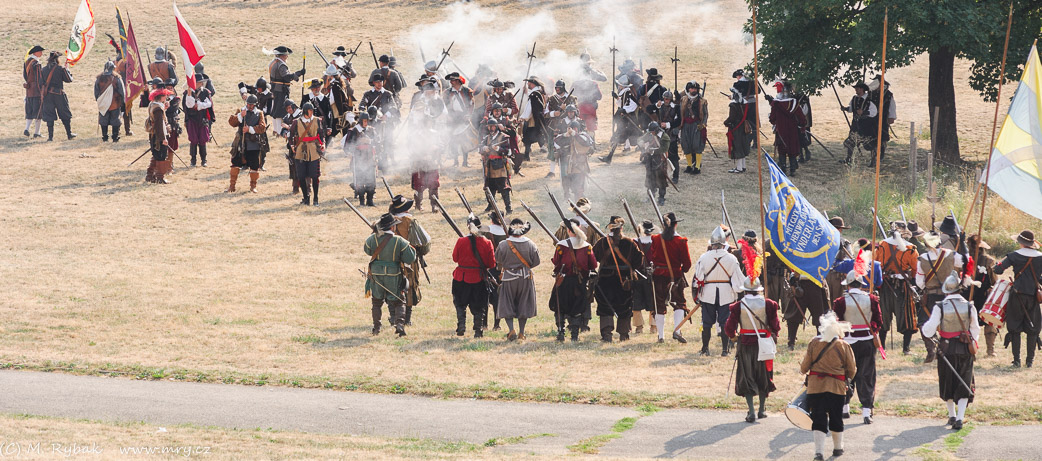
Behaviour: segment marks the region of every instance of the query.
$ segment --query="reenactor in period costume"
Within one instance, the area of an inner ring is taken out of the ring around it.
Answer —
[[[495,257],[501,270],[501,283],[499,287],[499,300],[497,308],[497,318],[505,319],[509,329],[507,336],[508,340],[525,340],[525,327],[528,319],[536,316],[537,310],[536,291],[532,271],[540,262],[538,250],[534,242],[525,236],[531,228],[531,224],[514,217],[507,231],[509,236],[497,245]],[[513,323],[515,317],[519,323],[519,331],[515,334]]]
[[[109,140],[109,127],[112,126],[112,142],[118,142],[120,133],[119,129],[122,116],[121,109],[125,96],[124,84],[122,79],[115,71],[115,63],[108,61],[104,64],[104,71],[97,76],[94,87],[94,97],[98,103],[99,113],[98,122],[101,128],[103,143]]]
[[[498,250],[499,244],[508,238],[507,229],[497,213],[493,211],[487,214],[490,222],[487,226],[482,226],[480,230],[480,234],[491,242],[494,249]],[[489,288],[489,302],[483,315],[483,329],[487,330],[490,316],[488,305],[491,305],[491,316],[494,320],[493,331],[499,331],[501,328],[501,317],[498,316],[499,294],[500,283],[492,283]],[[503,277],[499,266],[488,268],[489,273],[497,282]]]
[[[887,144],[890,139],[890,127],[896,121],[897,115],[897,110],[896,103],[890,90],[890,81],[886,80],[883,90],[883,104],[879,111],[878,116],[885,116],[882,134],[882,142],[880,146],[880,159],[884,158],[886,153]],[[877,102],[880,100],[880,82],[881,78],[878,74],[868,85],[870,91],[869,96],[869,100]],[[871,121],[873,128],[878,132],[878,118],[876,118]],[[875,156],[873,155],[869,167],[875,167]]]
[[[843,441],[844,424],[842,415],[847,389],[847,380],[858,372],[854,355],[850,345],[842,339],[852,329],[849,323],[838,320],[835,313],[830,312],[824,315],[821,320],[820,334],[811,340],[800,366],[801,373],[807,374],[806,381],[807,402],[811,413],[813,438],[815,447],[815,461],[824,461],[823,452],[827,433],[831,433],[834,448],[833,458],[844,454]]]
[[[522,129],[522,140],[525,149],[524,156],[525,161],[530,160],[531,148],[532,144],[537,143],[541,146],[545,146],[547,141],[546,122],[544,118],[544,112],[546,105],[546,101],[542,83],[537,79],[533,77],[525,80],[527,86],[519,115]]]
[[[879,291],[882,311],[882,326],[879,333],[881,342],[885,344],[887,335],[892,326],[893,319],[896,319],[896,330],[903,335],[902,350],[905,355],[910,351],[910,345],[913,335],[918,329],[916,302],[917,292],[912,285],[919,257],[919,253],[913,245],[904,240],[902,232],[912,235],[905,229],[892,225],[893,230],[890,236],[882,241],[874,251],[875,260],[881,264],[884,276],[882,285],[877,287]]]
[[[183,131],[180,125],[181,104],[181,99],[176,90],[176,79],[171,78],[162,83],[158,88],[165,89],[171,93],[167,106],[166,113],[167,122],[171,125],[171,129],[168,135],[168,141],[169,147],[175,151],[179,148],[179,136]]]
[[[448,153],[454,158],[454,165],[459,165],[459,156],[462,155],[464,168],[468,166],[467,159],[469,151],[472,147],[464,145],[468,130],[474,129],[470,124],[470,118],[473,107],[473,91],[464,85],[465,79],[456,71],[445,76],[450,86],[445,91],[442,97],[445,103],[447,115],[448,129],[451,134],[448,147]]]
[[[745,397],[748,407],[748,413],[744,421],[751,423],[767,417],[765,406],[767,396],[776,389],[773,380],[773,359],[763,360],[759,358],[761,341],[765,339],[773,341],[772,337],[778,334],[780,330],[778,315],[779,306],[775,301],[765,298],[762,293],[763,287],[756,277],[745,277],[740,287],[743,294],[742,298],[727,306],[729,311],[723,333],[737,345],[736,358],[735,395]],[[754,410],[754,395],[759,401],[758,412]]]
[[[473,78],[466,83],[467,87],[472,93],[472,105],[469,120],[472,126],[477,129],[479,136],[483,136],[481,130],[486,117],[487,102],[492,91],[488,83],[496,76],[494,71],[484,64],[480,64]]]
[[[657,122],[649,122],[647,133],[638,140],[638,146],[641,151],[640,161],[645,167],[645,187],[658,195],[657,201],[660,206],[665,203],[666,190],[669,185],[670,169],[671,164],[668,160],[667,153],[672,140]]]
[[[868,239],[862,238],[857,240],[857,249],[852,258],[840,261],[833,266],[833,271],[843,274],[844,282],[848,273],[857,267],[859,261],[870,267],[874,286],[879,287],[883,285],[882,270],[882,266],[879,261],[873,260],[872,255],[871,243]],[[840,288],[829,293],[832,295],[845,292],[846,283],[840,282]],[[861,281],[863,286],[870,286],[867,272]],[[839,296],[831,296],[836,299]]]
[[[60,119],[65,128],[68,140],[74,139],[77,135],[71,132],[71,121],[72,115],[64,88],[64,83],[71,83],[73,79],[67,64],[60,66],[58,62],[62,54],[53,50],[49,55],[47,65],[41,69],[41,75],[43,80],[42,119],[47,125],[48,131],[48,141],[53,141],[54,122]]]
[[[636,96],[633,90],[633,83],[628,76],[623,75],[616,80],[617,91],[612,93],[616,100],[617,109],[614,115],[615,132],[612,138],[612,144],[623,146],[623,152],[629,151],[631,147],[636,144],[641,132],[637,114],[639,108]],[[608,164],[611,160],[610,155],[600,159]]]
[[[868,87],[864,82],[860,82],[854,86],[856,94],[851,99],[849,105],[840,107],[845,112],[850,112],[854,115],[850,127],[850,132],[844,143],[847,153],[845,163],[850,164],[852,160],[854,151],[863,149],[866,151],[874,153],[876,145],[876,138],[878,127],[872,120],[877,120],[878,112],[877,106],[869,96]]]
[[[545,126],[548,131],[547,136],[552,139],[567,128],[567,123],[562,123],[561,120],[565,115],[565,107],[575,107],[576,99],[568,93],[564,80],[556,80],[554,87],[554,93],[547,96],[544,111],[544,120]],[[551,148],[549,157],[553,157]]]
[[[261,154],[268,151],[265,116],[257,107],[257,96],[249,95],[246,100],[246,105],[237,112],[229,116],[229,124],[237,129],[235,138],[232,144],[231,155],[230,182],[227,192],[236,192],[235,186],[241,169],[248,168],[250,179],[250,192],[257,193],[256,187],[259,177]],[[280,111],[285,111],[284,107]]]
[[[775,141],[774,145],[779,167],[784,171],[788,162],[788,176],[793,176],[798,167],[798,158],[800,154],[802,132],[806,129],[807,121],[804,114],[797,101],[792,96],[792,85],[787,81],[781,81],[776,84],[778,90],[777,97],[765,96],[769,102],[770,108],[769,122],[774,126]]]
[[[940,237],[935,233],[931,232],[923,236],[922,239],[927,251],[920,252],[915,279],[916,285],[922,290],[921,301],[917,309],[918,328],[922,330],[922,325],[927,321],[929,316],[926,310],[942,300],[945,296],[941,289],[945,275],[955,271],[955,253],[951,250],[940,248]],[[923,363],[931,363],[935,357],[934,343],[923,334],[923,338],[927,351],[927,356]],[[1038,262],[1042,265],[1042,259]]]
[[[971,301],[974,306],[984,306],[988,296],[998,279],[994,269],[998,261],[986,252],[992,247],[975,234],[967,237],[966,242],[969,255],[976,255],[975,260],[976,270],[973,271],[973,280],[982,283],[974,289],[964,288],[962,293],[963,297]],[[989,357],[994,356],[994,344],[1002,325],[993,325],[984,321],[979,315],[978,318],[979,325],[983,329],[986,342],[986,352]]]
[[[303,113],[292,99],[286,99],[284,103],[286,113],[283,117],[283,127],[281,133],[276,133],[276,137],[285,139],[286,143],[286,153],[285,157],[288,164],[289,178],[292,182],[292,194],[296,195],[300,193],[300,181],[297,176],[296,167],[294,157],[294,148],[293,144],[290,140],[291,136],[291,130],[294,120]]]
[[[372,295],[372,319],[373,323],[372,334],[377,335],[381,330],[382,304],[387,303],[391,322],[400,338],[406,335],[405,327],[407,323],[405,319],[405,300],[408,283],[404,270],[407,265],[414,264],[417,258],[416,250],[402,237],[395,234],[394,227],[400,223],[388,212],[382,216],[376,226],[378,230],[367,238],[364,247],[365,253],[371,257],[365,287],[367,297]]]
[[[409,211],[414,202],[406,199],[400,195],[396,195],[389,206],[389,211],[398,222],[394,225],[394,232],[407,240],[410,245],[415,249],[417,256],[416,260],[403,267],[403,272],[409,283],[406,291],[404,320],[406,325],[411,325],[413,307],[421,301],[422,295],[419,286],[420,271],[424,256],[429,253],[431,246],[431,240],[429,235]]]
[[[742,173],[746,172],[745,160],[750,154],[750,141],[755,142],[754,136],[756,132],[755,125],[755,114],[750,111],[754,104],[745,104],[741,95],[735,92],[729,105],[729,112],[728,117],[723,123],[728,129],[727,133],[729,157],[735,162],[734,167],[728,173]]]
[[[323,139],[324,145],[329,145],[332,140],[332,130],[328,124],[332,110],[331,105],[330,90],[321,79],[312,79],[308,84],[309,92],[304,95],[301,101],[301,108],[306,104],[310,103],[314,109],[314,116],[321,119],[324,127],[320,135]]]
[[[548,118],[547,126],[551,133],[551,139],[556,141],[557,137],[567,132],[574,123],[578,124],[580,128],[580,132],[585,131],[585,122],[580,118],[578,109],[573,103],[565,106],[559,111],[552,111],[547,114],[560,114],[551,119]],[[551,144],[553,148],[549,150],[547,158],[550,161],[548,177],[554,177],[557,168],[562,161],[563,154],[560,154],[556,151],[563,146]],[[593,145],[593,137],[589,136],[591,143],[591,152]],[[567,149],[567,146],[562,147]]]
[[[799,163],[805,163],[811,160],[810,141],[811,134],[810,132],[813,125],[812,109],[809,95],[801,91],[792,94],[807,121],[805,129],[806,136],[801,136],[801,153]]]
[[[484,186],[490,190],[492,197],[499,192],[507,214],[512,212],[511,204],[510,161],[514,154],[511,149],[510,142],[511,133],[505,132],[506,126],[501,125],[499,121],[490,117],[486,123],[488,133],[482,141],[480,149],[484,175]],[[489,202],[485,211],[492,211],[493,205]]]
[[[172,162],[168,142],[168,133],[171,129],[166,117],[167,98],[172,94],[169,90],[157,90],[150,93],[151,102],[148,107],[148,118],[145,125],[149,138],[151,157],[150,163],[146,171],[145,181],[150,183],[169,184],[165,177],[169,170],[168,165]]]
[[[156,47],[154,61],[149,64],[147,68],[150,78],[154,79],[157,78],[165,82],[171,79],[175,81],[175,87],[179,80],[175,69],[174,63],[169,60],[169,54],[164,47]]]
[[[687,342],[679,330],[688,308],[684,293],[687,286],[686,274],[692,267],[687,238],[677,234],[676,227],[680,221],[672,211],[664,215],[664,230],[659,234],[653,235],[649,257],[654,267],[652,278],[656,308],[655,324],[658,335],[658,342],[664,342],[665,324],[665,315],[668,307],[673,307],[674,327],[673,339],[681,343]],[[698,273],[696,268],[696,279]]]
[[[27,53],[23,66],[23,74],[25,94],[25,117],[26,123],[23,135],[29,138],[31,125],[35,124],[33,138],[41,137],[40,131],[41,127],[42,100],[44,93],[44,79],[40,62],[44,48],[36,44]]]
[[[517,104],[511,94],[506,91],[508,88],[513,86],[512,82],[502,82],[498,79],[495,79],[486,84],[491,88],[491,92],[486,100],[484,118],[489,117],[493,107],[496,104],[500,104],[503,112],[503,116],[510,118],[516,117],[518,113]],[[502,117],[496,117],[497,119]]]
[[[571,219],[578,221],[580,229],[584,235],[585,241],[595,243],[599,240],[599,236],[593,228],[601,226],[595,220],[592,226],[585,221],[579,214],[576,209],[589,217],[592,208],[592,204],[586,197],[581,197],[574,203],[575,208],[572,208],[574,215]],[[568,229],[563,222],[554,232],[555,237],[559,240],[564,240],[568,234]]]
[[[613,342],[612,331],[618,331],[620,341],[629,340],[632,312],[632,291],[638,277],[635,269],[644,267],[644,255],[634,241],[624,237],[622,232],[625,225],[625,219],[618,216],[612,216],[607,226],[608,236],[597,241],[592,250],[598,262],[598,274],[596,280],[595,293],[601,338],[602,342]],[[618,317],[617,328],[614,317]]]
[[[669,91],[665,91],[656,105],[656,118],[659,125],[670,140],[666,151],[668,160],[672,167],[672,182],[675,183],[679,181],[679,144],[682,121],[680,114],[680,107],[673,102],[673,93]]]
[[[606,75],[592,67],[593,61],[588,52],[584,52],[579,56],[582,63],[582,70],[580,78],[573,83],[573,88],[579,115],[582,119],[591,138],[596,140],[596,132],[598,128],[597,119],[597,109],[603,96],[600,89],[598,82],[606,82],[608,79]]]
[[[424,98],[425,104],[421,109],[423,116],[413,121],[421,125],[413,133],[417,139],[422,139],[423,143],[413,143],[409,146],[414,149],[411,158],[411,186],[414,191],[414,198],[417,210],[422,211],[422,205],[425,190],[431,198],[439,198],[440,178],[440,173],[439,169],[446,142],[447,135],[439,122],[445,118],[445,106],[440,98],[434,91],[435,87],[429,83],[426,87],[430,94],[430,99]],[[432,199],[431,204],[431,212],[438,211]]]
[[[680,144],[687,161],[687,166],[683,172],[693,174],[700,174],[703,154],[707,139],[708,105],[702,94],[701,86],[696,82],[692,81],[685,84],[685,92],[680,102],[680,116],[682,125],[680,131]]]
[[[633,241],[644,256],[644,265],[634,268],[643,275],[632,282],[632,308],[633,312],[632,321],[634,328],[634,334],[643,334],[644,312],[648,313],[649,330],[653,333],[657,333],[657,327],[654,321],[656,310],[652,275],[654,268],[649,256],[651,251],[652,237],[657,232],[653,222],[645,219],[641,224],[639,237]]]
[[[197,166],[197,154],[203,168],[207,166],[207,144],[210,138],[210,128],[215,118],[213,108],[212,92],[207,86],[199,85],[196,90],[185,89],[182,100],[185,117],[185,125],[190,145],[190,166]]]
[[[741,112],[745,117],[748,124],[747,129],[748,136],[745,138],[746,146],[746,152],[754,150],[757,137],[760,136],[757,117],[758,103],[756,99],[757,89],[758,83],[751,80],[746,76],[744,69],[739,69],[731,74],[735,81],[730,89],[733,98],[742,105]]]
[[[787,344],[789,351],[794,350],[798,331],[801,324],[806,324],[808,320],[817,329],[820,325],[820,317],[831,308],[831,304],[826,287],[818,285],[807,276],[800,274],[793,274],[788,283],[791,291],[783,316],[787,329]]]
[[[638,68],[636,63],[632,59],[626,58],[622,64],[618,66],[619,74],[617,74],[614,80],[618,81],[623,76],[627,77],[628,83],[632,85],[634,89],[641,87],[644,83],[643,77],[641,75],[642,70]]]
[[[973,401],[975,386],[973,370],[980,332],[979,326],[977,322],[978,312],[974,305],[959,294],[964,285],[964,277],[957,272],[951,272],[942,285],[942,291],[945,296],[942,300],[932,305],[930,318],[922,326],[923,335],[932,339],[936,333],[939,352],[944,358],[937,363],[939,393],[941,399],[945,401],[949,415],[948,423],[953,431],[962,429],[966,407]],[[1035,309],[1038,310],[1038,303],[1034,302]],[[1035,348],[1031,346],[1029,351]]]
[[[577,200],[585,195],[585,185],[590,172],[589,157],[593,151],[593,140],[584,130],[582,121],[577,119],[570,122],[569,126],[553,139],[553,151],[561,165],[561,180],[563,192],[566,200],[573,199]]]
[[[1013,281],[1006,309],[1005,324],[1007,328],[1006,343],[1013,345],[1013,367],[1020,367],[1021,334],[1027,334],[1026,348],[1027,352],[1025,366],[1032,367],[1036,350],[1039,346],[1039,336],[1042,329],[1042,315],[1040,315],[1039,294],[1039,280],[1042,273],[1042,252],[1038,251],[1039,244],[1035,240],[1033,232],[1026,229],[1014,238],[1021,248],[1006,255],[1000,263],[995,266],[995,272],[1002,275],[1008,268],[1013,270]]]
[[[377,74],[371,77],[373,81],[373,87],[364,93],[358,108],[369,113],[370,123],[374,131],[373,137],[376,142],[378,157],[378,164],[381,171],[386,172],[390,166],[392,152],[389,142],[393,137],[394,128],[397,122],[398,110],[392,93],[384,87],[384,82],[382,74]]]
[[[836,268],[837,265],[845,260],[853,258],[850,248],[851,244],[848,240],[841,237],[839,248],[833,264],[833,268],[826,274],[825,283],[828,291],[827,296],[830,301],[844,292],[842,282],[847,274],[839,272]],[[841,233],[851,227],[845,225],[845,221],[842,217],[834,216],[829,219],[829,223]]]
[[[317,206],[319,199],[320,162],[324,155],[325,147],[323,136],[326,131],[322,118],[318,116],[312,103],[308,102],[301,105],[302,115],[294,121],[290,131],[290,142],[293,147],[296,177],[299,182],[303,196],[301,204]],[[309,194],[309,188],[314,193]]]
[[[730,346],[728,338],[723,332],[729,313],[729,306],[737,300],[737,295],[742,283],[742,269],[736,257],[727,250],[727,242],[728,231],[719,225],[710,235],[709,250],[701,255],[695,265],[693,283],[693,294],[697,301],[701,303],[702,314],[702,347],[699,355],[709,355],[709,344],[715,324],[719,326],[718,331],[722,344],[722,356],[729,354]]]
[[[472,315],[474,338],[483,338],[484,317],[487,313],[491,286],[497,282],[491,278],[489,269],[497,266],[492,241],[480,235],[480,219],[472,214],[467,219],[469,234],[458,238],[452,252],[452,260],[458,265],[453,272],[453,280],[451,290],[457,319],[456,336],[463,336],[466,332],[466,315],[468,307]]]
[[[555,280],[549,303],[550,308],[556,315],[555,319],[558,330],[557,341],[564,341],[566,321],[572,342],[578,340],[583,323],[584,314],[589,308],[590,302],[588,282],[592,272],[597,269],[597,261],[579,225],[580,220],[572,218],[564,223],[567,227],[567,237],[557,243],[552,260]]]
[[[871,415],[874,404],[876,377],[876,349],[883,347],[876,343],[882,320],[878,297],[862,290],[863,277],[859,276],[856,271],[850,270],[844,281],[847,291],[833,302],[833,310],[839,319],[852,325],[844,340],[850,345],[855,357],[857,372],[852,378],[843,409],[844,418],[849,416],[849,404],[855,389],[862,407],[863,423],[872,424]]]
[[[669,92],[661,83],[663,76],[659,74],[656,68],[649,68],[647,71],[647,78],[645,82],[637,87],[636,94],[637,101],[639,108],[637,121],[640,126],[645,126],[650,122],[658,120],[651,108],[658,107],[658,102],[662,100],[664,94]]]
[[[289,47],[279,46],[273,50],[274,57],[268,66],[269,79],[272,96],[271,111],[267,114],[274,118],[273,125],[275,132],[280,133],[282,126],[282,118],[284,115],[284,101],[289,98],[291,83],[300,79],[305,73],[305,69],[301,69],[295,72],[290,72],[287,61],[292,51]]]
[[[404,87],[404,79],[401,74],[391,66],[391,61],[396,58],[386,55],[381,55],[378,59],[378,63],[379,67],[371,72],[368,82],[368,86],[372,86],[376,76],[379,75],[384,83],[384,88],[391,92],[396,105],[400,107],[399,94]]]
[[[374,206],[373,200],[376,188],[377,174],[377,163],[376,152],[369,124],[369,114],[365,112],[360,112],[357,123],[344,134],[344,148],[351,157],[352,179],[350,186],[359,201],[359,205]]]

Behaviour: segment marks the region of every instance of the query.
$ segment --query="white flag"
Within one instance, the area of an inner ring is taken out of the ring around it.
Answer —
[[[66,58],[68,66],[73,66],[86,56],[92,47],[96,38],[96,29],[93,10],[89,0],[82,0],[74,20],[71,36],[66,51]]]

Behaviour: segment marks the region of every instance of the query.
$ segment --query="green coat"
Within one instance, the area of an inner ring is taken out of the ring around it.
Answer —
[[[382,233],[378,239],[377,234],[370,235],[365,241],[364,250],[367,255],[371,256],[385,239],[391,239],[369,265],[370,276],[365,285],[366,294],[371,293],[372,298],[404,302],[405,279],[401,268],[402,264],[411,264],[416,260],[417,256],[415,249],[403,238],[394,234]]]

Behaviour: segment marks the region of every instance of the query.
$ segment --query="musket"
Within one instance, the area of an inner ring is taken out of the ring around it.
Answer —
[[[955,224],[957,232],[961,234],[963,230],[959,223],[955,214],[952,208],[950,206],[949,210]]]
[[[836,88],[834,83],[831,84],[838,102],[842,108],[844,106]],[[841,110],[848,126],[848,130],[851,129],[851,123],[849,119],[845,110]]]
[[[899,205],[899,209],[901,214],[902,221],[905,223],[906,227],[908,222],[903,209],[903,205]]]
[[[969,392],[971,397],[974,396],[974,392],[972,388],[965,382],[958,372],[947,358],[944,353],[937,340],[931,337],[930,339],[935,345],[935,350],[937,354],[951,370],[953,375],[965,389]],[[1033,345],[1029,347],[1037,347]]]
[[[328,67],[330,63],[328,59],[326,58],[324,54],[317,45],[318,44],[313,44],[313,47],[320,57],[324,62],[327,67]]]
[[[582,219],[597,233],[599,237],[604,238],[608,236],[583,212],[570,200],[568,202],[569,205],[581,219]]]
[[[554,245],[556,245],[558,241],[556,237],[544,224],[540,219],[528,205],[522,200],[519,200],[522,206],[530,215],[534,219],[538,225],[551,239]]]
[[[419,49],[419,53],[421,57],[422,62],[426,63],[427,62],[424,51],[423,50],[422,44],[417,43],[418,49]]]
[[[549,190],[548,186],[544,186],[544,188],[550,197],[551,201],[559,215],[562,221],[562,225],[567,229],[569,228],[568,222],[569,220],[564,213],[555,195]]]
[[[668,168],[673,165],[664,151],[663,153],[659,154],[662,158],[666,166],[666,170],[663,174],[665,179],[671,187],[672,186],[677,192],[681,192],[680,191],[677,185],[673,181],[668,173]]]
[[[305,93],[305,86],[304,82],[306,82],[306,49],[302,59],[302,71],[304,71],[301,77],[302,84],[301,85],[301,104],[303,104],[303,100]]]
[[[562,225],[567,230],[571,230],[571,226],[570,222],[566,217],[561,208],[557,199],[547,186],[543,185],[550,197],[551,201],[562,220]],[[564,326],[564,314],[561,309],[559,303],[559,296],[558,299],[558,308],[555,317],[558,319],[556,324],[559,330],[563,330]],[[575,255],[575,249],[572,243],[572,239],[566,236],[564,240],[566,243],[574,258]],[[565,275],[559,272],[554,274],[555,278],[554,290],[557,289],[559,278],[563,278]]]
[[[625,198],[620,197],[620,200],[627,215],[628,219],[632,226],[635,232],[635,236],[639,238],[640,234],[641,235],[639,226],[637,224],[632,214],[627,201],[626,202]]]
[[[656,201],[653,193],[650,189],[646,189],[647,194],[651,202],[657,218],[662,226],[662,229],[665,230],[666,228],[665,222]]]
[[[807,132],[810,137],[814,139],[834,160],[836,158],[834,154],[816,137],[813,133],[808,130]]]
[[[463,234],[457,225],[447,213],[444,208],[441,204],[437,197],[431,197],[432,201],[439,209],[442,215],[457,235],[459,237],[463,237]]]
[[[353,49],[350,53],[350,58],[347,60],[345,65],[350,64],[353,59],[357,54],[357,51],[360,47],[363,42],[364,41],[360,41],[357,45],[355,49]]]
[[[369,45],[369,46],[371,50],[372,56],[374,60],[374,64],[378,70],[380,68],[378,60],[375,54],[375,51],[372,43],[370,40]]]
[[[492,206],[493,211],[498,218],[501,224],[505,224],[506,222],[504,216],[501,211],[495,198],[488,187],[484,187],[484,192],[487,200],[490,206]]]
[[[445,60],[450,54],[450,52],[454,44],[454,41],[452,41],[447,49],[442,50],[442,56],[434,72],[437,73],[440,69]]]
[[[175,150],[171,149],[170,150],[168,146],[168,151],[174,155],[185,167],[185,168],[189,168],[189,167],[184,161],[177,153]]]
[[[885,237],[887,234],[885,229],[880,220],[878,216],[878,213],[874,207],[871,207],[870,210],[873,214],[876,222],[882,235]]]
[[[725,190],[721,189],[721,205],[724,221],[727,225],[730,230],[731,237],[735,245],[735,248],[739,248],[735,235],[734,229],[729,219],[729,215],[726,208],[725,201],[724,191]]]
[[[587,174],[586,176],[585,174],[585,179],[591,184],[592,184],[603,193],[607,195],[608,191],[601,186],[595,181],[591,175]]]
[[[385,177],[381,177],[381,179],[390,198],[393,200],[395,196],[392,191]]]
[[[469,203],[469,201],[465,196],[463,192],[457,187],[454,189],[468,213],[473,213],[473,209]]]
[[[612,90],[613,88],[611,101],[612,103],[611,132],[614,133],[615,131],[614,121],[615,117],[615,95],[618,90],[618,85],[614,76],[617,70],[616,65],[616,54],[619,50],[615,47],[615,38],[613,35],[613,40],[611,48],[609,50],[612,56],[612,68],[611,72]]]
[[[345,197],[343,200],[350,208],[366,225],[368,227],[375,233],[377,232],[376,226],[367,218]]]

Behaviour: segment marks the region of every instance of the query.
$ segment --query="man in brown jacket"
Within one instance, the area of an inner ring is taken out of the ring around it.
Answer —
[[[839,321],[833,311],[821,316],[820,335],[811,340],[801,364],[801,373],[807,373],[807,401],[810,407],[815,448],[815,460],[825,460],[823,455],[826,432],[831,432],[834,444],[833,457],[841,456],[844,452],[843,445],[843,427],[842,410],[847,390],[847,381],[857,373],[857,369],[852,349],[842,338],[852,329],[850,323]]]

